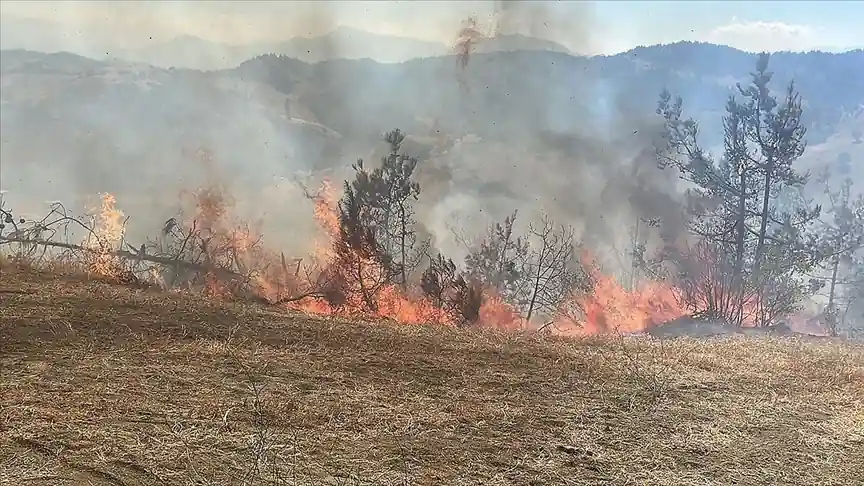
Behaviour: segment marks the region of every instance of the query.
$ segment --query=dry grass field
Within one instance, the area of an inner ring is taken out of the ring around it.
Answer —
[[[0,277],[0,485],[237,485],[250,484],[419,485],[852,485],[864,482],[864,354],[861,346],[828,341],[760,338],[685,339],[662,343],[633,338],[571,339],[315,318],[249,304],[209,301],[190,295],[162,293],[5,266]]]

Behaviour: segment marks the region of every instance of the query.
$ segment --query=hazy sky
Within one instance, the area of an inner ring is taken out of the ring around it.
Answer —
[[[381,1],[351,2],[256,2],[106,1],[95,2],[71,1],[50,2],[2,0],[0,14],[4,23],[26,18],[54,22],[72,41],[132,48],[186,34],[232,44],[286,39],[298,35],[307,36],[323,33],[338,25],[346,25],[374,32],[400,35],[451,43],[462,20],[471,15],[489,23],[495,12],[512,11],[511,18],[528,20],[507,23],[513,30],[555,40],[581,53],[613,53],[636,46],[685,40],[701,40],[726,44],[748,50],[807,50],[817,48],[837,50],[864,46],[864,1],[719,2],[699,1],[660,2],[656,1],[632,2],[619,1],[597,2],[508,2],[482,1],[387,2]]]

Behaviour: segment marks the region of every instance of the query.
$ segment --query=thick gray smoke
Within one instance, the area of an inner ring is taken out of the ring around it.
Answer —
[[[9,203],[31,219],[46,210],[45,200],[61,200],[78,209],[100,192],[112,192],[130,219],[129,240],[151,236],[178,210],[178,194],[212,182],[227,186],[237,203],[237,217],[260,222],[269,244],[305,252],[315,230],[311,206],[293,180],[305,173],[327,169],[337,185],[351,173],[347,168],[358,156],[377,163],[378,137],[386,129],[403,128],[422,157],[420,213],[440,249],[457,257],[465,250],[450,231],[454,226],[469,239],[479,236],[486,225],[519,209],[525,224],[544,212],[562,223],[573,224],[588,245],[614,256],[627,252],[636,219],[663,217],[667,239],[679,231],[674,179],[653,167],[653,143],[659,129],[652,117],[634,110],[623,94],[568,55],[542,52],[478,54],[465,66],[464,86],[459,86],[459,68],[452,57],[416,60],[399,65],[339,60],[315,64],[271,57],[216,72],[159,68],[138,62],[93,60],[68,54],[45,55],[5,50],[2,59],[2,162],[0,183]],[[267,2],[250,7],[245,17],[262,23],[245,26],[231,17],[234,11],[207,12],[195,3],[143,9],[128,3],[105,7],[131,30],[150,24],[163,42],[169,35],[221,32],[236,43],[207,44],[209,55],[254,57],[277,45],[259,38],[273,39],[278,26],[284,39],[327,33],[346,19],[338,4],[310,5],[288,11],[283,4]],[[595,52],[599,36],[593,27],[591,5],[578,3],[566,7],[542,2],[484,2],[480,11],[466,11],[464,6],[435,17],[438,27],[452,21],[439,50],[419,50],[418,57],[447,52],[465,14],[475,14],[494,35],[516,34],[559,41],[575,52]],[[70,50],[99,59],[113,32],[92,22],[100,6],[64,6],[65,28],[79,35],[42,37],[44,51]],[[376,40],[346,30],[302,44],[318,59],[354,58],[367,40],[372,51],[384,52]],[[200,50],[173,50],[173,64],[194,66]],[[129,41],[106,56],[142,55]],[[22,46],[7,30],[2,48]],[[46,20],[30,19],[29,27],[45,29]]]

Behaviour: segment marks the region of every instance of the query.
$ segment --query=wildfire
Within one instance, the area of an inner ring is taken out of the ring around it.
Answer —
[[[101,196],[101,205],[95,209],[94,224],[94,237],[87,240],[87,247],[93,250],[87,262],[88,271],[96,275],[108,277],[117,276],[121,266],[119,259],[113,252],[117,250],[124,236],[124,222],[125,216],[123,212],[116,208],[116,197],[108,192]]]
[[[523,320],[516,309],[497,294],[488,291],[484,293],[484,299],[480,309],[480,316],[479,325],[486,327],[495,328],[503,330],[517,330],[523,328],[524,324]]]
[[[323,260],[332,257],[332,242],[339,234],[339,227],[338,204],[332,184],[329,179],[324,179],[319,190],[313,197],[314,207],[314,215],[319,226],[324,232],[323,238],[320,238],[316,245],[316,257]]]
[[[253,269],[268,268],[276,262],[276,255],[265,251],[258,243],[262,236],[247,224],[231,219],[231,211],[235,202],[224,187],[211,184],[195,191],[190,195],[195,207],[190,219],[185,226],[194,228],[200,241],[204,264],[242,273],[252,272],[249,276],[257,286],[260,293],[267,297],[277,297],[285,284],[275,276],[264,272],[253,271]],[[207,294],[216,297],[226,297],[231,295],[233,288],[211,271],[205,275],[204,286]]]
[[[470,17],[463,21],[462,25],[457,34],[456,40],[453,49],[456,54],[460,69],[464,70],[467,66],[474,51],[476,44],[488,37],[480,30],[476,17]]]
[[[579,332],[591,334],[607,332],[639,332],[661,323],[684,315],[684,311],[676,300],[673,288],[656,282],[645,283],[633,291],[627,291],[612,277],[600,274],[587,254],[585,263],[591,263],[595,285],[593,291],[586,296],[574,296],[575,307],[583,309],[583,315],[575,319]],[[353,296],[339,309],[335,309],[321,299],[305,299],[292,305],[295,309],[318,314],[353,313],[355,309],[372,307],[376,310],[370,313],[376,317],[392,319],[404,323],[433,323],[453,324],[445,313],[421,296],[409,295],[396,285],[386,287],[375,295],[376,301],[370,305],[359,301],[359,297]],[[330,181],[326,179],[313,199],[315,217],[326,236],[316,247],[316,258],[323,261],[332,256],[332,243],[339,234],[339,221],[337,199]],[[515,307],[493,292],[486,290],[480,310],[479,325],[498,329],[515,330],[525,328],[526,324]],[[366,260],[361,265],[363,273],[361,278],[371,282],[379,279],[381,270],[379,263]],[[557,327],[563,333],[572,333],[574,319],[566,323],[562,321]]]
[[[579,298],[585,316],[580,326],[582,333],[592,334],[612,332],[632,333],[643,332],[655,326],[687,314],[676,298],[673,287],[657,282],[644,282],[631,292],[621,286],[614,277],[603,275],[595,271],[593,292]]]
[[[312,198],[315,217],[322,231],[312,256],[314,271],[300,276],[300,263],[289,265],[284,255],[265,250],[260,243],[260,235],[247,226],[229,218],[233,201],[221,187],[207,187],[191,193],[195,208],[185,226],[196,228],[200,235],[206,262],[247,275],[260,295],[273,302],[308,291],[309,296],[284,304],[291,308],[310,313],[356,315],[390,319],[403,323],[435,323],[454,326],[453,317],[419,293],[386,282],[372,295],[346,291],[344,301],[336,305],[308,287],[322,282],[302,282],[311,279],[322,280],[329,276],[334,256],[334,243],[340,234],[337,197],[330,181],[326,180]],[[582,311],[554,324],[560,334],[591,334],[611,332],[639,332],[686,314],[675,299],[675,288],[656,282],[647,282],[633,290],[627,291],[612,277],[601,273],[591,264],[594,285],[592,293],[576,295],[564,305]],[[92,272],[107,276],[116,275],[120,266],[114,252],[122,241],[124,214],[117,208],[114,195],[104,194],[95,221],[97,241],[90,245],[95,251],[90,266]],[[529,327],[515,307],[493,292],[486,290],[479,313],[479,326],[512,330]],[[362,286],[384,281],[384,268],[372,258],[358,258],[352,276]],[[232,288],[210,271],[204,278],[205,291],[212,296],[229,296]],[[586,254],[586,265],[592,261]]]

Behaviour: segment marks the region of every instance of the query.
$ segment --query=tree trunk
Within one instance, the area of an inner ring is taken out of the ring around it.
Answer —
[[[766,325],[765,319],[762,311],[764,294],[764,287],[761,281],[761,267],[767,229],[767,225],[769,217],[768,212],[770,201],[770,194],[772,185],[774,162],[770,157],[765,170],[765,185],[762,200],[762,210],[760,216],[760,229],[758,235],[757,246],[755,251],[753,275],[757,280],[758,284],[758,293],[759,297],[756,303],[758,310],[756,326],[759,327]]]
[[[743,326],[744,289],[743,268],[744,260],[746,229],[746,212],[747,170],[741,170],[740,177],[736,229],[736,253],[734,257],[734,267],[732,279],[732,287],[729,291],[730,295],[726,299],[734,299],[734,324],[738,327]],[[723,306],[727,308],[729,302],[725,302]]]
[[[754,267],[754,274],[760,274],[761,262],[767,230],[767,225],[769,217],[768,212],[770,201],[770,195],[773,182],[773,176],[774,160],[769,160],[766,167],[765,180],[765,185],[762,200],[762,211],[760,215],[760,229],[758,235],[757,247],[755,252]]]
[[[835,257],[833,264],[832,274],[829,293],[829,300],[827,308],[829,331],[832,337],[837,337],[837,315],[835,302],[835,291],[840,259],[839,257]]]
[[[635,290],[635,283],[637,268],[636,256],[637,246],[639,242],[639,234],[641,217],[637,217],[636,222],[634,235],[632,243],[631,268],[630,276],[629,281],[629,289],[631,292]]]
[[[545,258],[548,246],[544,238],[542,249],[538,255],[538,259],[535,271],[536,271],[536,277],[535,275],[533,290],[526,316],[526,325],[529,323],[533,315],[534,310],[540,290],[541,275],[545,264]]]
[[[403,291],[407,289],[407,272],[406,268],[407,252],[407,229],[405,209],[403,205],[400,205],[399,209],[400,225],[400,253],[401,259],[400,263],[401,281]]]

